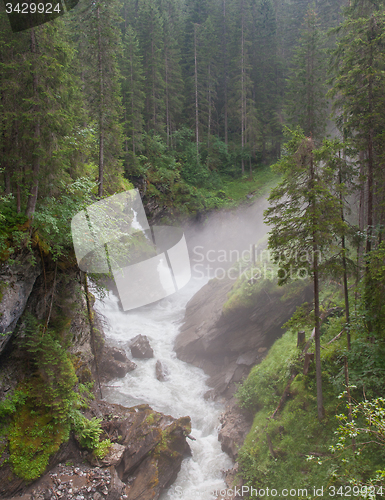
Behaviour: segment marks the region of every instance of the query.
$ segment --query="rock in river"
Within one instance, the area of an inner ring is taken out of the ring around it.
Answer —
[[[132,355],[134,358],[138,358],[142,359],[151,358],[154,356],[153,350],[150,345],[148,338],[144,335],[138,335],[131,340],[129,345],[131,350]]]

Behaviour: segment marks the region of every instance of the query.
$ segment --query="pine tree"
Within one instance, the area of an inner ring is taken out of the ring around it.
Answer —
[[[120,62],[121,72],[123,78],[122,89],[124,113],[125,150],[126,154],[126,171],[128,171],[128,164],[134,160],[136,152],[141,150],[142,143],[143,115],[145,101],[144,86],[144,79],[142,65],[142,58],[140,54],[139,43],[135,32],[130,24],[125,31],[123,42],[123,50],[122,57]],[[132,157],[127,153],[132,152]]]
[[[286,109],[287,121],[292,127],[300,126],[307,136],[311,136],[316,140],[322,140],[326,125],[326,104],[325,57],[322,48],[322,40],[323,36],[318,26],[319,22],[315,11],[310,7],[306,13],[299,43],[295,50],[291,64],[291,68],[287,82]]]
[[[292,276],[293,271],[306,269],[312,277],[314,292],[314,322],[316,362],[317,408],[319,420],[323,418],[323,403],[321,370],[319,281],[321,272],[328,260],[326,257],[331,254],[337,236],[343,232],[345,226],[340,217],[340,200],[331,193],[329,187],[332,173],[325,167],[322,156],[315,148],[313,140],[297,131],[286,145],[288,153],[275,167],[284,177],[277,187],[272,190],[268,200],[272,206],[265,211],[265,222],[272,226],[269,236],[269,245],[279,262],[281,269],[280,284],[287,282]]]
[[[145,106],[144,117],[147,131],[163,132],[165,127],[165,120],[164,91],[165,87],[164,76],[163,39],[163,22],[157,6],[152,0],[144,0],[139,4],[138,13],[138,22],[137,27],[138,35],[142,57],[145,80]]]
[[[253,94],[258,115],[258,121],[253,128],[254,130],[253,146],[254,158],[257,141],[261,143],[262,161],[266,163],[269,153],[278,156],[281,127],[277,119],[279,108],[279,89],[280,79],[278,75],[277,44],[277,34],[276,17],[273,6],[270,0],[263,0],[258,4],[253,6],[253,14],[252,39],[251,56],[252,66]]]
[[[182,78],[181,55],[179,46],[180,40],[177,23],[180,19],[176,3],[169,0],[167,12],[163,14],[163,41],[164,63],[165,101],[166,127],[166,143],[168,147],[172,144],[172,134],[180,123],[183,104],[183,91],[184,87]]]
[[[62,21],[56,19],[55,23],[49,23],[15,35],[10,34],[5,27],[0,36],[1,54],[1,72],[0,87],[2,110],[0,145],[4,153],[2,161],[5,171],[5,192],[13,194],[16,200],[16,210],[20,212],[24,210],[28,218],[32,219],[36,210],[38,200],[48,195],[54,196],[58,192],[60,181],[68,179],[71,162],[81,145],[74,141],[82,116],[79,86],[73,71],[74,50],[69,41],[68,30]]]
[[[385,15],[374,8],[371,17],[358,17],[363,2],[355,2],[359,5],[351,6],[351,14],[338,30],[340,35],[334,55],[335,80],[331,95],[335,97],[334,107],[338,113],[338,120],[344,136],[354,148],[361,161],[361,179],[365,180],[361,185],[361,209],[366,212],[366,246],[365,301],[368,313],[368,321],[367,326],[369,331],[374,327],[369,317],[374,317],[377,313],[372,307],[371,293],[370,253],[373,248],[375,233],[374,228],[376,224],[384,223],[380,202],[378,212],[374,200],[381,200],[384,184],[384,177],[381,167],[384,156],[383,133],[385,123],[382,110],[384,106],[385,78],[382,70],[385,28]]]
[[[249,29],[250,9],[247,0],[239,0],[238,7],[238,16],[236,28],[233,34],[233,45],[232,49],[234,56],[233,55],[231,90],[232,95],[229,102],[233,125],[238,131],[237,135],[240,141],[240,156],[241,170],[242,176],[245,172],[245,161],[250,155],[250,151],[247,144],[250,133],[256,122],[255,105],[252,93],[251,69],[249,49],[250,45],[250,34]]]
[[[98,170],[99,196],[103,196],[105,181],[109,186],[110,190],[114,191],[117,187],[117,183],[122,170],[121,160],[123,135],[122,130],[122,117],[120,75],[117,58],[121,50],[121,34],[118,28],[118,11],[119,3],[115,0],[105,3],[98,0],[90,5],[81,20],[82,28],[82,35],[86,40],[86,46],[83,53],[84,75],[85,86],[89,104],[89,117],[97,123],[99,148],[98,157]]]

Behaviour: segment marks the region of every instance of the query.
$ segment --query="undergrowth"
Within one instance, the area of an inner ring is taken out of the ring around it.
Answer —
[[[23,317],[23,347],[28,354],[28,361],[32,374],[21,381],[12,395],[0,402],[0,410],[1,434],[7,436],[10,456],[9,461],[15,474],[28,482],[37,478],[43,474],[48,464],[50,456],[58,451],[61,444],[69,439],[70,432],[73,432],[80,446],[93,452],[96,458],[103,458],[112,444],[109,440],[100,441],[101,429],[101,419],[94,418],[89,420],[81,413],[82,409],[87,408],[92,397],[91,384],[79,384],[74,365],[76,358],[70,355],[67,349],[70,341],[69,334],[70,319],[62,312],[63,306],[53,317],[49,328],[27,312]]]
[[[378,403],[367,423],[357,409],[355,421],[350,422],[345,381],[344,360],[348,360],[353,413],[367,398],[383,394],[384,369],[384,343],[381,338],[371,340],[359,334],[359,329],[353,326],[352,350],[348,352],[345,331],[345,318],[341,312],[327,319],[321,327],[322,382],[325,417],[320,423],[317,418],[315,363],[311,363],[307,374],[303,374],[303,346],[297,347],[297,332],[304,327],[308,339],[311,331],[311,314],[308,307],[304,304],[286,325],[289,329],[276,341],[263,361],[252,369],[247,379],[238,389],[237,396],[240,405],[255,414],[251,429],[238,456],[240,474],[246,487],[257,489],[275,488],[282,498],[317,499],[314,488],[325,498],[346,498],[352,495],[352,486],[356,486],[356,498],[381,498],[381,489],[384,482],[383,466],[385,455],[385,404]],[[323,295],[324,307],[342,306],[342,299],[330,285]],[[367,438],[376,416],[380,430],[372,428],[375,439]],[[285,399],[280,401],[291,376],[294,376]],[[375,495],[365,494],[370,484],[376,484]],[[290,489],[297,491],[296,495],[289,494]],[[288,489],[287,495],[281,493],[283,489]],[[379,439],[383,429],[384,437]],[[273,417],[279,403],[280,407]]]

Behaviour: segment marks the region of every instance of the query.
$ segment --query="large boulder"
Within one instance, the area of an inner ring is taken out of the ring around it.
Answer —
[[[133,358],[137,358],[142,359],[153,358],[154,354],[148,339],[147,336],[139,334],[131,340],[129,344]]]
[[[171,485],[180,469],[183,458],[192,454],[185,438],[191,433],[191,424],[190,417],[182,417],[177,420],[154,411],[147,405],[142,405],[124,421],[120,424],[119,432],[122,437],[121,443],[126,446],[122,462],[117,468],[118,473],[122,480],[130,485],[128,500],[144,500],[157,499],[163,489]]]
[[[123,497],[129,500],[157,500],[164,489],[171,485],[179,472],[183,458],[191,454],[186,438],[191,431],[191,422],[189,417],[175,418],[152,410],[147,404],[127,409],[120,405],[110,404],[103,401],[95,401],[93,406],[88,410],[87,418],[96,417],[102,418],[103,438],[110,438],[112,445],[107,455],[101,460],[84,450],[80,450],[73,436],[51,458],[46,474],[30,485],[13,475],[11,466],[8,462],[0,470],[0,497],[6,500],[18,493],[24,495],[19,500],[32,500],[50,498],[81,498],[85,500],[118,500]],[[0,445],[5,445],[3,453],[0,457],[0,462],[8,458],[6,443],[0,441]],[[87,456],[89,463],[84,462]]]
[[[238,383],[247,376],[252,366],[260,361],[274,341],[282,335],[282,325],[288,321],[298,306],[304,302],[312,300],[312,287],[308,281],[280,287],[268,280],[255,286],[252,301],[246,293],[244,298],[236,296],[236,300],[230,301],[234,281],[227,279],[212,279],[187,303],[184,321],[174,347],[178,358],[202,368],[210,377],[207,382],[213,388],[216,395],[232,396]]]
[[[128,372],[132,371],[136,368],[136,364],[129,359],[124,351],[113,346],[110,346],[105,343],[101,352],[98,354],[100,375],[103,381],[108,381],[114,378],[123,378]]]

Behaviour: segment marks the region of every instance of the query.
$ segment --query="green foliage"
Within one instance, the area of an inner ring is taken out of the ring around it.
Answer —
[[[385,292],[385,243],[381,242],[378,247],[373,249],[367,257],[367,270],[363,284],[363,288],[362,292],[364,297],[365,309],[363,312],[364,316],[364,323],[369,335],[373,335],[378,338],[384,338],[385,310],[384,294]]]
[[[75,409],[69,412],[69,420],[71,423],[71,427],[80,446],[93,452],[93,455],[97,458],[101,459],[105,457],[109,450],[112,444],[110,439],[100,441],[100,436],[103,432],[101,425],[100,425],[103,419],[94,418],[88,420],[79,410]]]
[[[299,126],[308,137],[312,137],[317,140],[322,140],[326,125],[326,113],[325,54],[321,47],[325,38],[319,28],[319,20],[314,8],[309,6],[306,13],[298,44],[295,49],[294,56],[291,62],[291,69],[287,83],[286,108],[289,123],[293,126]]]
[[[316,255],[319,269],[327,268],[330,258],[338,249],[337,245],[338,237],[346,232],[347,224],[341,220],[340,203],[339,199],[330,189],[334,173],[324,161],[325,149],[316,150],[311,138],[306,138],[300,130],[288,131],[291,137],[286,146],[286,154],[273,168],[278,172],[282,173],[283,179],[271,192],[269,198],[271,206],[265,212],[265,221],[273,226],[269,236],[269,247],[280,262],[281,268],[286,271],[280,278],[280,283],[286,283],[294,271],[302,270],[312,275]]]
[[[27,218],[24,214],[18,213],[17,214],[15,201],[12,195],[9,195],[4,197],[0,197],[0,260],[5,260],[10,258],[21,246],[27,238],[25,231],[27,227]]]
[[[103,459],[108,453],[112,445],[110,439],[106,439],[97,443],[97,444],[93,451],[93,455],[97,458],[99,459]]]
[[[274,409],[278,402],[290,376],[290,372],[298,356],[298,350],[296,347],[296,334],[291,331],[287,331],[281,338],[277,340],[269,351],[265,359],[259,364],[253,367],[247,379],[238,389],[237,394],[237,398],[241,406],[250,410],[263,409],[265,413]]]
[[[31,315],[27,315],[25,319],[25,346],[28,352],[32,357],[37,369],[35,376],[28,383],[30,396],[34,398],[35,403],[50,410],[54,416],[53,418],[58,421],[66,421],[68,412],[78,398],[74,390],[77,379],[73,365],[66,349],[63,345],[63,340],[58,333],[48,330],[35,319]]]
[[[336,418],[339,423],[339,427],[335,432],[336,437],[334,442],[330,447],[331,452],[335,455],[340,467],[335,471],[334,478],[338,484],[350,484],[358,488],[362,498],[373,500],[377,498],[376,494],[385,488],[385,472],[383,468],[383,461],[385,457],[385,399],[381,397],[360,402],[354,401],[351,410],[351,418],[345,414],[337,414]],[[346,391],[340,395],[341,399],[346,396]],[[349,412],[349,403],[345,406]]]
[[[24,404],[29,394],[20,389],[16,389],[11,396],[7,396],[5,399],[0,402],[0,423],[5,424],[10,416],[14,415]]]
[[[385,375],[385,344],[383,340],[374,340],[370,342],[363,338],[358,337],[354,341],[350,352],[348,354],[350,383],[357,388],[356,392],[358,397],[364,394],[369,398],[376,397],[383,393],[383,383]]]
[[[88,449],[92,450],[97,448],[99,442],[99,438],[102,432],[100,424],[102,420],[94,417],[90,420],[86,418],[80,414],[78,414],[77,418],[73,419],[74,425],[74,431],[78,441],[81,446]]]
[[[31,481],[43,474],[48,464],[49,457],[58,450],[61,444],[69,438],[69,425],[62,422],[58,423],[51,414],[47,413],[43,410],[37,410],[29,405],[25,405],[20,411],[16,413],[13,420],[8,434],[10,455],[10,461],[12,465],[14,473],[27,481]]]
[[[83,209],[93,201],[93,192],[95,189],[96,183],[87,178],[80,178],[68,185],[62,183],[61,188],[61,194],[57,197],[52,196],[45,199],[36,212],[34,218],[33,226],[35,230],[35,239],[43,243],[45,251],[50,253],[55,261],[72,250],[71,220],[76,213]]]
[[[326,415],[321,425],[316,418],[315,371],[313,366],[305,377],[301,372],[294,378],[283,406],[274,419],[270,418],[278,404],[294,367],[300,370],[303,362],[298,364],[298,350],[296,346],[296,333],[287,331],[282,338],[276,341],[266,358],[257,366],[253,368],[248,378],[238,392],[243,406],[257,410],[252,427],[238,456],[241,474],[245,484],[257,488],[276,488],[279,492],[284,488],[306,488],[309,494],[295,498],[312,498],[313,487],[329,486],[329,471],[336,469],[328,448],[332,441],[336,424],[333,417],[337,393],[332,386],[327,384],[327,374],[328,364],[324,362],[323,382],[325,386],[324,393],[324,403]],[[308,455],[318,457],[320,462],[306,460]],[[274,458],[268,443],[269,438],[274,452]]]

